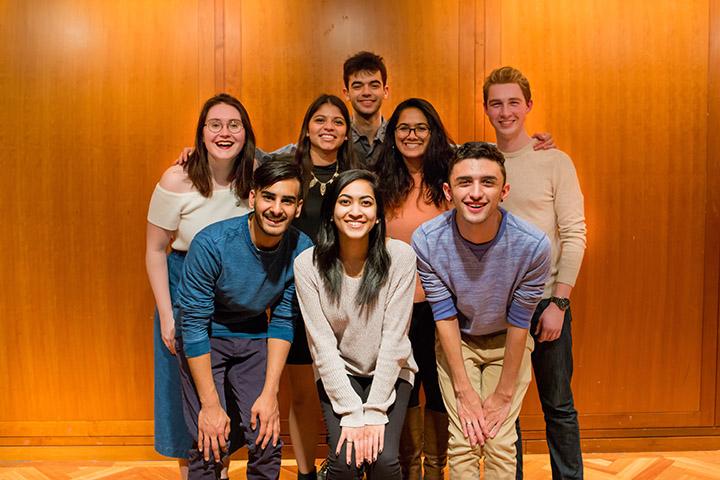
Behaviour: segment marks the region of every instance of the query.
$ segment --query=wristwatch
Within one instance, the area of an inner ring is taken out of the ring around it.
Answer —
[[[549,300],[553,303],[562,311],[563,311],[567,310],[570,306],[570,299],[568,298],[552,296]]]

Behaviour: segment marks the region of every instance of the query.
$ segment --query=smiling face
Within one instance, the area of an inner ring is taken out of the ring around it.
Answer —
[[[478,233],[478,237],[482,237],[484,233],[493,232],[489,239],[480,239],[487,242],[494,237],[498,223],[491,221],[500,219],[499,203],[506,198],[510,187],[506,184],[501,168],[497,162],[484,158],[468,158],[457,162],[450,173],[450,183],[445,183],[443,187],[447,200],[453,203],[457,213],[456,220],[461,231],[469,232],[474,231]],[[469,237],[470,241],[477,241]]]
[[[515,83],[493,84],[488,89],[487,102],[485,106],[485,111],[498,137],[507,138],[513,138],[524,132],[524,125],[526,116],[530,111],[532,107],[532,100],[527,102],[519,85]]]
[[[203,141],[208,153],[210,159],[218,161],[229,161],[234,159],[241,151],[245,143],[245,129],[241,128],[239,132],[235,133],[231,133],[228,128],[228,123],[233,122],[238,122],[242,124],[240,112],[233,106],[223,103],[219,103],[210,108],[208,112],[203,130]],[[220,122],[222,126],[221,130],[216,133],[211,132],[207,125],[216,121]]]
[[[336,201],[333,216],[333,222],[337,230],[339,237],[351,240],[367,239],[372,229],[378,223],[376,197],[370,182],[361,179],[354,181],[341,190]]]
[[[347,125],[340,109],[336,106],[330,103],[325,103],[320,106],[311,117],[308,126],[308,131],[307,135],[309,139],[311,150],[315,149],[327,153],[337,152],[347,139]]]
[[[394,135],[396,147],[405,160],[421,160],[427,150],[431,134],[428,120],[421,110],[413,107],[410,107],[405,109],[400,113]]]
[[[349,76],[347,87],[342,89],[346,99],[350,101],[352,108],[356,114],[366,118],[372,117],[380,110],[383,100],[387,98],[389,90],[388,86],[383,84],[381,72],[378,71],[371,73],[367,71],[359,71]]]
[[[292,220],[300,215],[302,203],[300,196],[300,182],[296,179],[288,179],[279,181],[265,188],[258,190],[252,189],[249,194],[249,203],[254,211],[252,223],[255,228],[251,228],[252,240],[258,248],[269,248],[277,244],[282,236],[288,229]]]

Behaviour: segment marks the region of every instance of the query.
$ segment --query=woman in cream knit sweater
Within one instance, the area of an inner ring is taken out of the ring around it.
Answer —
[[[398,445],[408,400],[417,367],[412,356],[408,333],[415,283],[416,260],[413,250],[402,241],[385,239],[385,217],[382,200],[378,195],[377,178],[371,173],[361,170],[349,170],[340,175],[324,197],[321,209],[321,223],[316,246],[303,252],[295,261],[296,289],[304,320],[322,407],[330,438],[331,450],[327,480],[356,478],[359,469],[364,469],[369,479],[401,479],[398,457]]]

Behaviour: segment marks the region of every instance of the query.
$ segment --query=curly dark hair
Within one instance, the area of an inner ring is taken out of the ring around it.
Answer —
[[[371,52],[365,51],[361,51],[351,56],[344,62],[343,69],[343,77],[345,88],[349,87],[349,76],[361,72],[368,72],[373,73],[378,71],[380,72],[383,85],[387,85],[387,70],[382,57]]]
[[[418,98],[410,98],[402,102],[396,107],[387,124],[385,137],[382,144],[379,158],[373,169],[378,175],[381,182],[380,187],[385,203],[385,207],[389,210],[398,208],[405,200],[414,186],[414,181],[395,143],[395,133],[400,115],[405,110],[409,108],[415,108],[421,111],[427,119],[430,130],[428,146],[422,160],[422,188],[425,199],[439,207],[444,203],[443,183],[446,181],[449,163],[454,154],[454,143],[446,131],[438,113],[432,105],[426,100]]]
[[[461,161],[467,159],[485,159],[493,161],[498,164],[502,174],[504,186],[506,182],[506,177],[505,158],[496,145],[485,142],[466,142],[458,147],[454,155],[448,165],[448,169],[447,173],[449,177],[454,166]]]

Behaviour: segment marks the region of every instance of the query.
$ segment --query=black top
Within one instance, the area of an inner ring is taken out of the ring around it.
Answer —
[[[309,188],[305,197],[300,217],[293,221],[293,225],[311,238],[315,243],[320,224],[320,213],[323,196],[321,193],[321,182],[327,182],[332,178],[336,170],[336,163],[326,166],[313,166],[313,172],[319,182]],[[326,184],[327,189],[330,184]],[[341,167],[338,172],[342,171]]]

